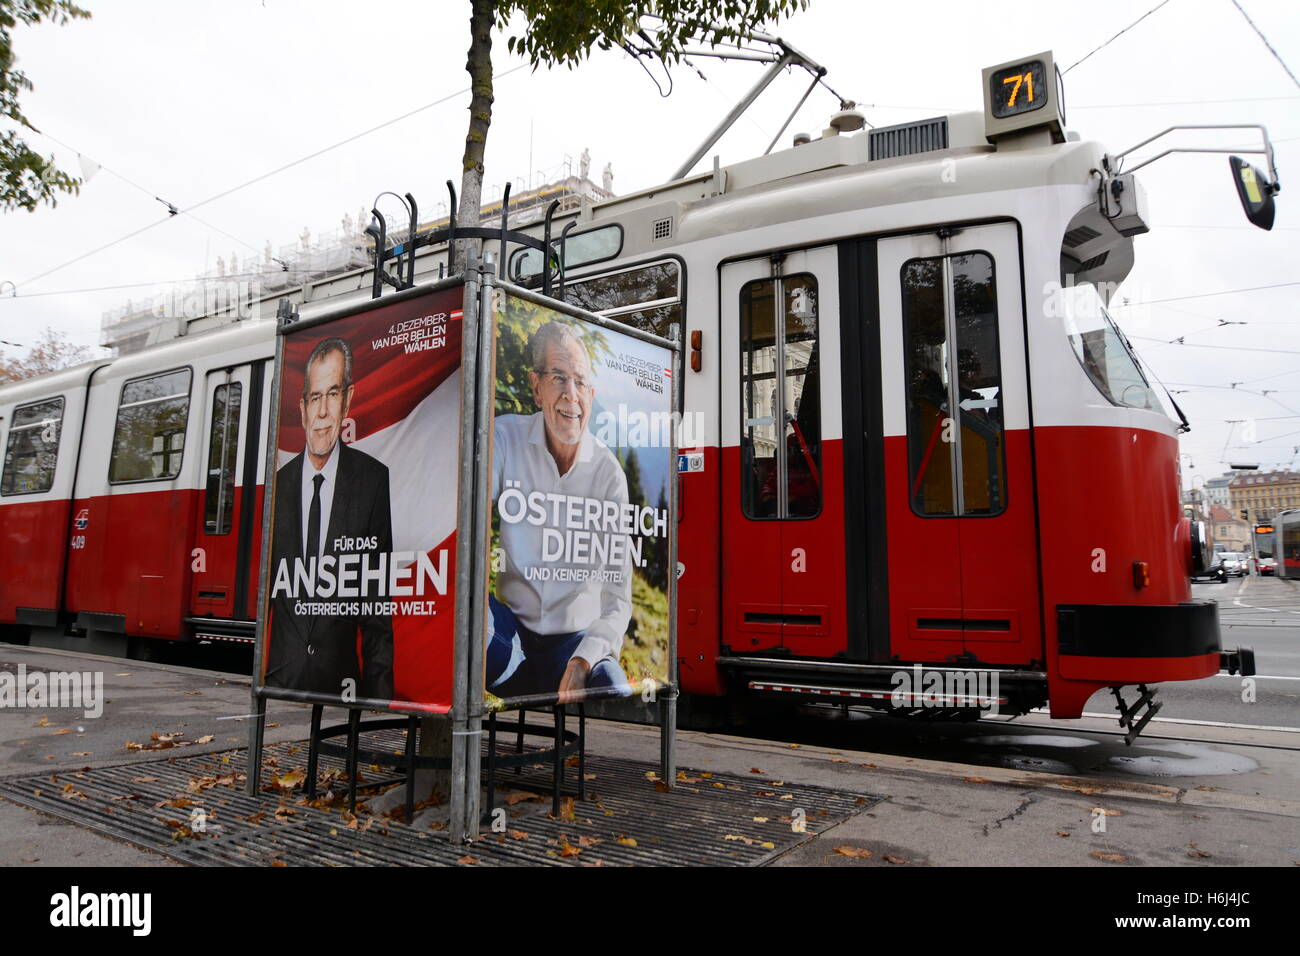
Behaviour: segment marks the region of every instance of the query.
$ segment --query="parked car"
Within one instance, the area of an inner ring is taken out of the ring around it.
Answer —
[[[1248,556],[1243,552],[1223,552],[1218,555],[1219,560],[1223,566],[1225,571],[1228,575],[1240,577],[1248,573]]]
[[[1217,581],[1221,583],[1226,582],[1228,577],[1228,572],[1221,559],[1222,554],[1217,554],[1213,556],[1213,563],[1200,573],[1193,573],[1191,576],[1192,581],[1207,579]]]

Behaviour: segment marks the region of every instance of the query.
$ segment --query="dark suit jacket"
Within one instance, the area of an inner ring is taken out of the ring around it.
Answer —
[[[390,615],[320,617],[294,615],[295,598],[280,594],[271,603],[271,627],[265,684],[338,696],[345,678],[355,679],[358,698],[393,699],[393,633]],[[377,554],[391,555],[393,544],[387,467],[372,457],[341,443],[330,517],[322,542],[324,555],[339,555],[334,543],[340,537],[375,538],[374,546],[363,549],[371,554],[372,567]],[[272,581],[281,559],[288,559],[291,579],[294,560],[303,554],[302,525],[303,521],[302,482],[305,452],[278,470],[275,481],[275,520],[272,549]],[[317,597],[299,596],[302,600],[343,601],[387,600],[386,595],[372,594],[364,598]],[[357,655],[357,631],[361,634],[361,660]]]

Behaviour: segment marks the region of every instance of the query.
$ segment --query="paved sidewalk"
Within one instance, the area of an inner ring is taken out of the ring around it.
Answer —
[[[690,771],[762,776],[806,786],[885,795],[887,800],[840,823],[779,858],[775,865],[989,865],[1134,866],[1150,865],[1291,866],[1300,860],[1300,802],[1221,787],[1197,789],[984,767],[686,731],[679,733],[679,766]],[[229,750],[247,742],[248,680],[225,675],[0,645],[0,669],[103,670],[108,701],[99,720],[87,720],[79,712],[0,710],[0,776],[73,773],[80,769]],[[0,800],[0,865],[168,865],[161,857],[34,811]],[[606,757],[654,762],[658,744],[656,728],[590,720],[588,751]],[[304,739],[309,711],[305,706],[271,702],[267,740],[271,743]],[[151,735],[175,736],[165,751],[128,750],[127,744],[158,745]]]

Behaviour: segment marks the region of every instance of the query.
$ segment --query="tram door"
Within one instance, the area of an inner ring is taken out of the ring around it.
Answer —
[[[240,540],[249,537],[250,519],[261,521],[256,506],[256,476],[261,473],[260,450],[249,450],[247,435],[258,435],[257,423],[250,429],[249,416],[256,417],[260,399],[262,367],[240,365],[209,372],[203,387],[204,423],[201,446],[190,453],[199,455],[197,525],[192,534],[191,567],[191,614],[198,618],[249,619],[255,616],[255,590],[249,598],[250,564],[256,565],[250,542]],[[251,488],[244,480],[252,474]]]
[[[1038,594],[1038,566],[1018,233],[1013,223],[950,229],[878,241],[877,254],[891,651],[903,660],[1023,664],[1043,659]]]
[[[728,264],[721,272],[722,372],[723,641],[735,654],[781,648],[797,656],[830,657],[844,648],[844,577],[843,474],[840,448],[837,255],[833,246]]]

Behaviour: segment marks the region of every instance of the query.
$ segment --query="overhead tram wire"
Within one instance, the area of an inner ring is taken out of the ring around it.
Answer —
[[[1083,57],[1062,71],[1062,75],[1067,74],[1076,67],[1083,63],[1093,55],[1112,43],[1122,35],[1167,4],[1170,0],[1163,0],[1158,5],[1152,8],[1137,19]]]
[[[1295,85],[1300,88],[1300,82],[1287,64],[1282,59],[1280,55],[1260,29],[1254,23],[1237,0],[1232,0],[1233,4],[1238,10],[1246,21],[1256,33],[1269,51],[1282,67]]]
[[[197,223],[257,253],[259,249],[242,239],[202,219],[190,212],[180,210],[174,204],[114,169],[96,161],[92,160],[103,171],[117,178],[143,194],[150,197],[166,206],[169,211],[169,216],[187,215]],[[60,146],[75,153],[80,158],[89,158],[81,151],[46,132],[40,130],[39,134]]]
[[[18,301],[41,297],[50,297],[66,295],[89,294],[101,292],[170,285],[177,285],[195,282],[202,283],[205,278],[192,276],[185,278],[160,280],[103,286],[53,290],[28,293],[22,295],[0,297],[0,305],[9,300]],[[215,277],[208,277],[207,281],[217,281],[223,279],[254,279],[265,274],[260,272],[244,272]]]
[[[177,213],[191,215],[193,211],[324,154],[470,92],[470,88],[466,87],[315,151],[237,185],[224,190],[177,211]],[[153,222],[31,277],[17,285],[27,285],[137,236],[175,218],[169,214],[166,218]],[[493,75],[494,82],[525,68],[529,64],[523,63]]]
[[[1133,300],[1116,308],[1129,308],[1141,305],[1152,305],[1162,303],[1197,299],[1295,286],[1300,285],[1300,281],[1292,281],[1266,285],[1223,290],[1212,292],[1145,300]]]
[[[1283,354],[1300,355],[1300,350],[1293,350],[1214,345],[1205,344],[1172,342],[1166,339],[1155,338],[1147,336],[1129,335],[1128,337],[1154,342],[1163,345],[1178,345],[1185,348],[1201,348],[1228,351],[1261,352],[1272,354]],[[1144,348],[1137,351],[1150,351]]]

